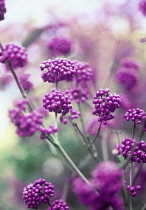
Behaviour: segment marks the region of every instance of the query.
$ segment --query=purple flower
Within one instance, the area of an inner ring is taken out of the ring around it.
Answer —
[[[120,64],[122,67],[127,68],[127,70],[132,69],[136,70],[136,71],[140,69],[140,67],[139,62],[135,59],[130,57],[127,57],[123,58]]]
[[[88,98],[89,99],[90,96],[87,88],[82,89],[80,88],[75,88],[68,91],[68,93],[69,95],[71,100],[73,100],[77,103],[85,102]]]
[[[93,70],[90,68],[88,63],[86,62],[76,61],[75,59],[74,63],[75,61],[76,69],[77,69],[76,72],[75,76],[77,83],[81,82],[82,81],[88,81],[92,79],[93,77]]]
[[[38,209],[38,208],[41,203],[46,204],[50,202],[50,198],[53,197],[54,193],[54,186],[50,183],[49,183],[44,179],[40,178],[37,180],[32,184],[32,183],[23,188],[23,195],[22,197],[24,201],[28,208],[34,209]]]
[[[124,210],[124,207],[122,199],[120,198],[118,194],[120,191],[122,187],[122,171],[115,162],[111,161],[107,161],[105,162],[101,162],[97,167],[92,173],[92,179],[89,180],[91,184],[92,185],[89,185],[82,180],[81,178],[77,178],[73,180],[72,185],[73,183],[73,191],[75,192],[79,199],[81,203],[85,205],[90,207],[90,210],[105,210],[110,207],[111,207],[116,210],[118,209],[123,210]]]
[[[60,199],[59,200],[55,200],[55,201],[51,203],[51,207],[48,208],[48,210],[69,210],[69,208],[67,204],[67,203]]]
[[[127,121],[131,121],[130,120],[135,122],[135,124],[141,124],[142,120],[146,118],[146,114],[142,109],[136,108],[132,108],[134,109],[130,109],[125,113],[124,117]]]
[[[8,61],[11,62],[12,66],[15,68],[22,67],[26,65],[27,61],[27,56],[26,49],[24,47],[16,45],[17,44],[7,44],[2,52],[2,57],[1,55],[0,62],[3,63],[4,63]]]
[[[121,106],[125,108],[126,109],[132,108],[131,107],[132,105],[127,95],[123,94],[120,94],[121,104]]]
[[[80,116],[80,112],[77,110],[73,108],[71,109],[70,110],[67,116],[62,114],[59,119],[60,119],[60,122],[64,124],[67,124],[68,123],[68,119],[73,120],[74,119],[78,119]]]
[[[127,68],[123,67],[120,67],[117,72],[116,75],[116,79],[117,81],[124,89],[129,90],[130,90],[137,86],[138,80],[138,76],[136,71],[132,68],[128,68],[128,71]]]
[[[4,74],[0,74],[0,88],[2,89],[9,85],[12,80],[12,75],[6,73]]]
[[[45,94],[44,98],[43,99],[43,107],[51,112],[59,113],[60,114],[62,113],[63,115],[67,114],[72,107],[71,102],[69,99],[69,97],[64,93],[58,90],[53,90],[49,93]]]
[[[6,12],[5,1],[6,0],[0,0],[0,21],[3,20],[4,20],[4,16]]]
[[[63,37],[56,37],[52,39],[48,44],[48,49],[55,55],[61,55],[59,54],[65,55],[70,53],[71,52],[72,42],[70,39]]]
[[[72,81],[74,74],[75,76],[76,71],[76,67],[73,61],[68,60],[63,58],[57,58],[53,60],[50,59],[46,61],[42,62],[42,64],[40,66],[41,71],[43,71],[43,72],[41,76],[44,82],[55,83],[59,83],[57,82],[65,80],[68,81]]]
[[[30,74],[24,74],[20,76],[19,79],[22,86],[25,91],[28,92],[32,90],[33,89],[33,85],[29,80]]]
[[[20,100],[16,100],[14,104],[17,107],[9,110],[9,116],[11,120],[11,121],[16,127],[16,132],[20,137],[24,137],[33,135],[34,134],[38,131],[39,131],[41,126],[42,126],[42,119],[43,117],[41,113],[37,110],[33,110],[32,112],[28,113],[26,111],[28,103],[26,99],[18,99]]]
[[[116,109],[120,107],[121,100],[120,99],[119,95],[115,94],[117,93],[111,94],[109,93],[109,89],[104,89],[106,90],[100,89],[101,90],[97,91],[95,98],[94,96],[93,104],[95,104],[95,110],[91,113],[94,115],[95,115],[99,117],[98,120],[99,122],[103,122],[103,124],[107,124],[107,120],[108,121],[112,119],[116,117],[114,115],[113,113]]]
[[[141,0],[143,1],[140,1],[139,5],[139,9],[145,17],[146,15],[146,0]]]
[[[142,163],[146,163],[146,143],[144,141],[140,141],[138,142],[134,139],[125,138],[121,143],[119,146],[119,144],[115,145],[115,147],[118,151],[118,155],[122,155],[125,159],[131,155],[131,161],[133,162]],[[133,154],[132,151],[133,147],[134,149]]]

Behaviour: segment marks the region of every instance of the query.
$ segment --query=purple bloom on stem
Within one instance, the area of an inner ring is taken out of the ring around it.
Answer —
[[[145,17],[146,15],[146,0],[141,0],[143,1],[140,1],[139,5],[139,9]]]
[[[142,109],[136,108],[132,108],[134,109],[130,109],[125,113],[124,117],[127,121],[131,121],[130,120],[135,122],[135,124],[141,124],[143,119],[145,119],[146,118],[146,114]]]
[[[49,126],[49,128],[41,127],[39,130],[41,134],[40,135],[40,139],[45,139],[47,135],[48,135],[58,132],[58,130],[57,126],[52,124],[52,125]]]
[[[76,88],[72,89],[68,92],[70,96],[70,99],[75,101],[77,103],[85,102],[88,98],[89,99],[90,96],[87,88],[82,89],[80,88]]]
[[[119,144],[115,145],[115,147],[118,151],[118,155],[122,155],[124,158],[128,158],[131,154],[131,161],[133,162],[142,163],[146,163],[146,143],[144,141],[140,141],[138,142],[134,139],[125,138],[121,143],[119,146]],[[134,150],[133,153],[131,152],[133,148],[134,146]]]
[[[50,202],[50,198],[53,197],[54,193],[54,186],[50,183],[49,183],[44,179],[40,178],[37,180],[32,184],[32,183],[23,188],[23,195],[22,197],[24,201],[28,208],[34,209],[38,209],[39,205],[42,203],[46,204]]]
[[[116,117],[114,115],[113,113],[116,109],[120,107],[121,100],[120,99],[119,95],[115,94],[117,93],[111,94],[109,93],[109,89],[104,89],[106,90],[100,89],[101,90],[97,91],[95,98],[94,96],[93,104],[95,104],[95,110],[91,113],[99,117],[98,121],[101,122],[103,122],[103,124],[107,124],[107,120],[108,121],[112,119]]]
[[[48,210],[69,210],[69,208],[67,204],[67,203],[60,199],[59,200],[55,200],[55,201],[51,203],[51,207],[48,208]]]
[[[129,90],[130,90],[137,86],[138,80],[138,76],[136,71],[132,68],[130,68],[127,70],[128,69],[124,67],[120,67],[117,72],[116,75],[116,79],[119,84],[123,86],[124,89]]]
[[[53,60],[50,59],[46,61],[42,62],[42,64],[40,66],[41,71],[43,71],[42,75],[41,76],[44,82],[55,83],[59,83],[57,82],[65,80],[68,81],[72,81],[73,77],[76,72],[76,67],[73,61],[68,60],[63,58],[57,58]]]
[[[93,77],[93,70],[90,68],[88,63],[86,62],[76,61],[76,60],[74,61],[77,69],[76,72],[75,76],[76,78],[77,83],[81,82],[82,81],[88,81],[92,79]]]
[[[64,93],[58,90],[53,90],[49,93],[45,94],[44,98],[43,99],[43,107],[51,112],[53,112],[65,115],[66,114],[67,114],[72,107],[71,102],[69,99],[69,97]]]
[[[26,65],[27,61],[27,53],[25,48],[21,46],[19,46],[15,44],[7,44],[2,52],[2,57],[1,55],[0,62],[3,63],[4,63],[8,61],[11,62],[12,66],[15,68],[22,67]]]
[[[56,37],[52,39],[48,44],[48,49],[55,55],[61,55],[59,54],[65,55],[69,54],[71,52],[72,42],[70,39],[63,37],[59,38],[61,37]]]
[[[5,1],[6,0],[0,0],[0,21],[4,20],[4,16],[6,12]]]

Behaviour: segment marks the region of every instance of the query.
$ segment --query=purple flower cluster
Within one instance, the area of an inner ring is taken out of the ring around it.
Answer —
[[[12,80],[12,75],[5,73],[4,74],[0,74],[0,88],[4,88],[8,85],[9,85]]]
[[[130,155],[131,157],[131,161],[133,162],[142,163],[146,163],[146,143],[144,141],[140,141],[138,142],[134,139],[125,138],[121,143],[119,146],[119,144],[115,145],[115,147],[118,151],[118,155],[122,155],[125,159],[129,157]]]
[[[5,63],[6,61],[10,61],[13,67],[16,68],[25,66],[27,62],[27,53],[25,48],[21,46],[19,46],[15,44],[7,44],[4,49],[2,53],[2,55],[0,59],[0,60],[1,63]]]
[[[73,89],[72,89],[69,91],[68,92],[69,95],[71,100],[73,100],[77,103],[85,102],[88,98],[89,99],[90,96],[87,88],[82,89],[80,88],[75,88]]]
[[[91,113],[94,115],[95,115],[99,117],[98,121],[101,122],[103,122],[103,124],[107,124],[107,120],[108,121],[112,119],[116,117],[114,115],[113,113],[116,109],[120,107],[121,100],[120,99],[119,95],[115,94],[117,93],[111,94],[110,95],[109,89],[104,89],[106,90],[100,89],[101,90],[97,91],[95,98],[94,96],[93,104],[95,104],[95,110]]]
[[[9,110],[9,116],[11,120],[11,121],[16,127],[16,132],[20,137],[24,137],[34,135],[38,130],[39,132],[42,125],[42,119],[44,115],[40,110],[34,110],[31,112],[27,113],[26,110],[28,105],[28,101],[25,99],[19,99],[21,100],[16,100],[14,104],[17,107]]]
[[[77,83],[81,82],[82,81],[88,81],[92,79],[93,77],[93,70],[90,68],[88,63],[86,62],[76,61],[75,59],[74,63],[75,61],[76,69],[76,73],[75,75]]]
[[[138,80],[138,76],[136,71],[134,70],[136,69],[130,68],[120,67],[117,72],[116,75],[116,79],[117,81],[124,89],[129,90],[130,90],[137,86]]]
[[[71,102],[69,99],[69,97],[64,93],[58,90],[54,90],[54,89],[49,93],[45,94],[44,98],[43,99],[43,107],[51,112],[53,112],[65,115],[66,114],[67,114],[72,107]]]
[[[118,194],[122,187],[122,171],[117,165],[117,164],[111,161],[106,161],[108,162],[101,162],[93,172],[92,175],[92,179],[90,180],[91,186],[87,184],[80,178],[73,180],[73,189],[82,204],[89,206],[91,210],[105,210],[110,207],[114,208],[112,209],[124,210],[123,203],[121,199]]]
[[[120,64],[122,67],[127,68],[127,70],[132,69],[133,69],[137,71],[141,68],[140,67],[139,62],[135,59],[130,57],[127,57],[123,58]]]
[[[63,37],[59,38],[61,37],[56,37],[52,39],[48,44],[48,49],[55,55],[61,55],[59,54],[65,55],[70,53],[71,52],[72,42],[70,39]]]
[[[4,20],[4,16],[6,12],[5,1],[6,0],[0,0],[0,21]]]
[[[136,193],[141,190],[141,186],[139,185],[133,186],[127,185],[126,188],[129,192],[132,197],[134,197],[138,194]]]
[[[59,117],[61,123],[66,124],[68,123],[68,119],[73,120],[74,119],[78,119],[80,116],[80,112],[77,110],[73,108],[71,109],[70,110],[70,111],[68,115],[68,116],[61,115],[60,118]]]
[[[123,94],[120,94],[121,104],[122,107],[126,109],[130,109],[132,105],[130,100],[127,95]]]
[[[48,208],[48,210],[69,210],[69,206],[68,208],[67,203],[60,199],[59,200],[55,200],[55,201],[51,203],[51,207]]]
[[[30,74],[24,74],[20,76],[19,79],[22,86],[25,91],[28,92],[32,90],[33,89],[33,85],[29,80]]]
[[[124,117],[127,121],[131,121],[130,120],[135,122],[135,124],[141,124],[142,120],[146,118],[146,114],[142,109],[136,108],[132,108],[134,109],[130,109],[125,113]]]
[[[146,0],[141,0],[143,1],[140,1],[139,5],[139,9],[145,17],[146,15]]]
[[[72,81],[74,74],[75,76],[76,71],[76,67],[73,61],[68,60],[64,58],[57,58],[53,60],[50,59],[46,61],[42,62],[42,64],[40,66],[41,71],[43,71],[43,72],[41,76],[44,82],[55,83],[59,83],[57,82],[65,80],[68,81]]]
[[[50,183],[49,183],[44,179],[40,178],[37,180],[32,184],[32,183],[23,188],[23,195],[22,197],[24,201],[28,207],[29,208],[34,209],[38,209],[38,208],[41,203],[46,204],[50,202],[50,198],[53,197],[54,193],[54,186]]]
[[[50,128],[41,127],[40,130],[40,134],[41,132],[40,137],[40,139],[45,139],[47,135],[48,135],[58,132],[58,129],[56,125],[52,124],[48,127]]]

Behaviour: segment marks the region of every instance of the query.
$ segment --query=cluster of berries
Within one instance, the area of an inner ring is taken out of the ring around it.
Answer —
[[[19,78],[21,84],[24,90],[27,92],[31,91],[33,89],[33,85],[32,82],[29,81],[30,74],[22,74]]]
[[[15,68],[22,67],[26,65],[27,61],[27,53],[25,48],[21,46],[19,46],[15,44],[7,44],[1,54],[0,62],[3,63],[7,62],[7,61],[11,62],[12,66]]]
[[[129,192],[132,197],[134,197],[138,194],[136,193],[141,190],[141,186],[140,185],[136,185],[135,187],[128,185],[127,184],[126,188]]]
[[[136,108],[132,108],[134,109],[130,109],[125,113],[124,117],[127,121],[131,121],[130,120],[135,122],[135,124],[141,124],[142,120],[146,118],[146,114],[142,109]]]
[[[63,202],[60,198],[60,200],[55,200],[54,202],[50,203],[50,198],[52,198],[54,194],[54,185],[53,187],[52,183],[48,183],[45,179],[39,178],[39,179],[35,181],[36,182],[30,184],[25,187],[24,187],[23,191],[23,195],[22,197],[24,201],[28,208],[35,209],[39,209],[37,208],[41,205],[39,204],[49,204],[51,207],[48,208],[48,210],[69,210],[69,208],[66,203],[67,202]]]
[[[80,88],[74,88],[70,90],[67,90],[66,92],[69,96],[71,101],[72,100],[73,100],[77,103],[85,102],[88,98],[89,99],[90,96],[87,88],[82,89]]]
[[[138,142],[134,139],[125,138],[121,143],[119,146],[119,144],[115,145],[115,147],[118,151],[118,155],[122,155],[125,158],[129,157],[130,155],[131,157],[131,161],[133,162],[142,163],[146,163],[146,143],[144,141],[140,141]]]
[[[68,113],[68,116],[61,115],[60,118],[59,117],[61,123],[66,124],[68,123],[68,119],[73,120],[74,119],[78,119],[80,116],[80,112],[77,110],[73,108],[69,110],[71,111]]]
[[[101,90],[97,91],[95,98],[94,96],[93,104],[95,104],[95,110],[91,113],[99,117],[98,121],[101,122],[103,122],[103,124],[107,124],[107,120],[108,121],[112,119],[115,118],[115,117],[113,113],[116,109],[120,107],[121,100],[120,99],[119,95],[115,94],[110,94],[109,89],[104,89],[106,90],[100,89]]]
[[[53,112],[61,114],[66,115],[72,107],[71,102],[69,99],[68,95],[67,95],[64,93],[58,90],[54,90],[54,89],[49,93],[45,94],[45,95],[43,99],[43,107],[51,112]]]
[[[65,80],[68,81],[72,81],[73,77],[74,74],[75,76],[76,71],[76,67],[74,62],[66,59],[64,58],[57,58],[53,60],[50,59],[46,61],[42,62],[42,64],[40,66],[41,71],[43,71],[43,72],[41,76],[44,82],[55,83],[59,83],[57,82]]]
[[[0,21],[3,20],[4,20],[4,16],[6,12],[5,1],[6,0],[0,0]]]

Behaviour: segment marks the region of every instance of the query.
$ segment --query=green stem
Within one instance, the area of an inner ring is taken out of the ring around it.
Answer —
[[[90,184],[90,183],[86,178],[76,166],[66,152],[60,144],[59,142],[54,144],[56,145],[55,146],[57,149],[61,154],[69,165],[79,177],[81,177],[89,186]]]
[[[80,103],[78,103],[78,107],[80,114],[80,120],[83,131],[83,132],[85,135],[86,137],[86,131],[84,122],[82,112]]]
[[[146,201],[142,208],[141,210],[146,210]]]
[[[131,162],[130,167],[130,186],[132,186],[132,172],[133,166]],[[129,204],[130,210],[134,209],[132,207],[132,197],[130,195],[129,200],[130,201]]]

